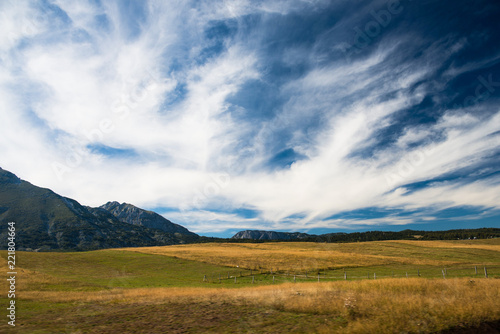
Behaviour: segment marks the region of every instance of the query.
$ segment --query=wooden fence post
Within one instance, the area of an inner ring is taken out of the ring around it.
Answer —
[[[446,279],[446,276],[444,268],[442,271],[443,279]]]
[[[347,274],[348,273],[344,272],[344,280],[347,280]]]
[[[294,275],[294,284],[296,281],[296,275]]]
[[[406,271],[406,278],[408,278],[408,273]]]
[[[488,275],[486,266],[484,266],[485,279],[486,278],[488,278]]]
[[[420,277],[419,269],[417,269],[417,276]]]
[[[203,281],[204,282],[208,281],[207,280],[206,274],[205,276],[204,274]]]
[[[475,275],[477,275],[477,266],[475,266]]]
[[[320,281],[320,274],[318,272],[318,284]]]
[[[376,273],[374,273],[374,279],[376,279]]]
[[[234,279],[234,283],[237,283],[237,279],[235,275]]]
[[[252,276],[252,284],[254,284],[254,276]]]
[[[275,276],[273,276],[273,283],[275,283]]]

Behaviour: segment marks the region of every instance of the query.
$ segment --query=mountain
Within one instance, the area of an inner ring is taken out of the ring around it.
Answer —
[[[346,233],[342,232],[313,235],[297,232],[293,233],[281,232],[250,230],[237,232],[231,239],[226,239],[226,242],[252,242],[256,241],[265,242],[271,240],[294,240],[304,242],[338,243],[343,242],[362,242],[388,240],[456,240],[477,239],[500,238],[500,228],[480,228],[476,229],[465,229],[438,231],[405,230],[396,232],[390,231],[374,231]],[[212,240],[206,242],[225,242],[222,240]]]
[[[0,168],[0,240],[7,240],[7,223],[13,221],[16,229],[16,249],[21,250],[88,250],[104,248],[147,246],[177,244],[195,240],[197,235],[175,234],[122,222],[106,209],[84,207],[75,200],[61,196],[48,189],[38,187],[20,179],[13,174]],[[0,247],[5,250],[7,243],[1,243]]]
[[[170,233],[178,233],[193,236],[197,235],[182,226],[174,223],[154,212],[141,209],[130,204],[124,203],[121,204],[115,201],[113,202],[109,202],[99,207],[111,213],[122,222],[144,227],[162,230],[162,231]]]
[[[310,235],[305,233],[295,232],[292,233],[288,232],[263,231],[257,230],[247,230],[245,231],[241,231],[235,234],[231,239],[241,239],[264,240],[300,240],[312,237],[315,235]]]

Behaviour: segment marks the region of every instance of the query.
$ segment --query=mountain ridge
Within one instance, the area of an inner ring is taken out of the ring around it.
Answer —
[[[263,240],[301,240],[317,236],[313,235],[299,232],[280,232],[274,231],[252,230],[244,230],[246,231],[241,231],[232,236],[231,239],[240,239]]]
[[[7,222],[15,221],[16,233],[16,244],[18,250],[90,250],[106,248],[147,246],[157,246],[184,243],[196,240],[199,236],[187,230],[189,234],[175,233],[170,233],[157,229],[127,223],[120,220],[107,210],[100,208],[92,208],[83,206],[75,200],[57,194],[49,189],[38,187],[26,181],[22,180],[12,173],[0,168],[0,239],[7,240]],[[0,248],[5,249],[7,243],[1,243]]]
[[[0,238],[7,240],[7,222],[16,221],[16,249],[32,251],[73,250],[77,251],[124,247],[159,246],[185,243],[228,242],[257,242],[280,241],[321,242],[359,242],[389,240],[412,240],[416,239],[429,240],[483,239],[500,237],[500,228],[465,229],[441,231],[423,231],[405,230],[396,232],[388,231],[377,231],[342,233],[331,233],[316,235],[298,232],[285,232],[250,230],[237,232],[232,238],[219,238],[199,236],[183,227],[174,223],[152,211],[145,210],[126,203],[110,202],[96,208],[81,205],[76,200],[59,195],[50,189],[38,187],[21,179],[12,173],[0,168]],[[0,243],[0,249],[6,249],[6,243]]]
[[[182,226],[174,223],[155,212],[142,209],[128,203],[120,203],[116,201],[112,201],[100,206],[99,208],[106,210],[111,213],[122,222],[144,227],[158,229],[170,233],[176,233],[190,235],[197,235]]]

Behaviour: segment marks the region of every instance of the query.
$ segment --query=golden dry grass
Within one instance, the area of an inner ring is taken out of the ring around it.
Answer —
[[[219,306],[232,313],[231,317],[222,315],[214,324],[213,333],[225,329],[227,319],[238,318],[240,310],[255,312],[241,323],[251,323],[253,332],[286,332],[281,327],[281,323],[291,323],[292,331],[304,332],[303,327],[294,327],[298,322],[307,321],[307,331],[321,333],[392,333],[396,332],[415,333],[430,333],[458,326],[472,326],[487,321],[498,321],[500,317],[500,280],[492,278],[455,278],[441,279],[407,278],[328,282],[271,284],[256,286],[241,285],[237,288],[225,288],[221,285],[205,287],[174,285],[170,287],[146,287],[139,285],[117,288],[98,279],[93,275],[111,275],[114,271],[104,269],[129,264],[126,275],[139,275],[130,264],[134,258],[142,271],[150,268],[143,268],[146,263],[160,264],[169,259],[167,268],[185,273],[188,263],[178,264],[173,257],[235,267],[292,270],[327,268],[382,266],[376,270],[390,270],[406,264],[436,266],[445,264],[500,263],[500,240],[487,242],[393,241],[341,244],[297,243],[235,244],[206,244],[140,248],[89,252],[77,258],[77,254],[51,254],[51,261],[43,254],[19,253],[17,289],[16,297],[20,305],[31,305],[21,317],[28,324],[32,321],[42,324],[47,316],[46,327],[56,332],[60,329],[51,325],[52,321],[64,323],[76,310],[85,309],[100,327],[93,332],[105,329],[115,333],[121,321],[139,321],[131,315],[146,309],[168,309],[180,327],[173,324],[170,328],[183,328],[182,324],[204,320],[195,312],[180,312],[184,310],[208,310],[215,315]],[[55,305],[67,311],[63,317],[58,317],[47,311]],[[105,317],[112,309],[120,321],[109,320]],[[163,255],[158,259],[133,252]],[[46,260],[42,267],[36,266],[33,259]],[[7,261],[0,256],[0,265],[5,266]],[[237,332],[239,327],[233,327],[225,332]],[[163,313],[159,312],[156,319],[162,320]],[[6,280],[0,286],[6,291]],[[65,268],[72,263],[76,268]],[[93,315],[103,316],[99,321]],[[48,310],[40,314],[40,308]],[[76,323],[75,331],[80,328]],[[271,319],[278,319],[271,324]]]
[[[37,286],[47,284],[58,285],[67,283],[68,284],[73,284],[74,282],[70,280],[50,275],[44,273],[31,270],[18,268],[17,270],[18,276],[17,274],[18,280],[17,278],[16,284],[19,290],[22,291],[30,290]]]
[[[322,314],[326,317],[337,317],[344,322],[341,332],[350,333],[432,332],[459,325],[471,326],[486,321],[498,320],[500,316],[500,280],[490,279],[462,279],[432,280],[416,279],[388,279],[373,281],[364,281],[294,284],[237,289],[183,288],[118,289],[96,292],[73,292],[69,293],[49,291],[39,292],[34,291],[21,293],[20,298],[47,302],[71,302],[131,304],[172,303],[181,304],[204,303],[229,303],[235,305],[252,305],[271,309],[282,312],[291,312],[299,314]],[[318,324],[313,331],[328,333],[331,329]]]
[[[351,243],[312,243],[296,242],[252,244],[220,244],[222,243],[180,245],[159,247],[125,248],[121,250],[153,254],[171,256],[225,266],[251,269],[282,270],[299,270],[334,269],[346,267],[354,267],[392,265],[406,265],[441,266],[469,263],[500,264],[500,244],[488,245],[477,242],[461,243],[455,243],[435,241],[383,241],[381,242]],[[473,257],[476,252],[490,252],[484,257]],[[456,255],[458,250],[462,251],[460,255]]]
[[[264,244],[213,244],[185,245],[162,247],[149,247],[126,250],[152,254],[172,256],[192,260],[205,262],[213,264],[250,269],[283,270],[302,270],[324,268],[341,268],[346,266],[381,265],[392,263],[402,263],[406,259],[377,255],[370,255],[339,251],[327,245],[319,244],[271,243]],[[421,264],[429,264],[428,260]]]
[[[312,249],[286,250],[278,248],[266,247],[234,252],[229,256],[224,256],[224,249],[217,247],[213,247],[207,253],[207,249],[202,249],[188,252],[179,256],[189,257],[194,260],[210,262],[210,263],[230,266],[236,264],[240,267],[249,269],[253,269],[296,270],[300,270],[324,268],[340,268],[354,264],[361,265],[381,265],[394,262],[398,260],[378,255],[365,255],[354,253],[346,253],[328,249]]]
[[[395,241],[383,241],[386,243],[390,243],[412,245],[417,245],[421,247],[434,248],[443,248],[466,249],[479,249],[490,250],[500,252],[500,244],[487,244],[483,243],[482,244],[483,240],[475,240],[453,241],[419,240],[420,241],[406,240],[399,240]]]

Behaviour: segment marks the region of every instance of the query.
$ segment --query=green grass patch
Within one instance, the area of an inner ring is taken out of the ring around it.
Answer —
[[[231,268],[166,256],[145,254],[125,251],[112,250],[66,253],[48,252],[50,253],[17,252],[17,268],[30,270],[30,276],[40,274],[47,275],[55,279],[42,282],[27,280],[27,290],[56,290],[60,291],[71,290],[83,291],[87,290],[92,291],[113,288],[174,287],[194,287],[207,285],[203,281],[204,275],[211,273],[217,273],[226,278],[228,273],[235,275],[237,271]],[[238,274],[248,275],[249,270],[238,270]],[[23,280],[23,274],[20,270],[18,280]],[[6,251],[1,251],[1,256],[6,259]]]

